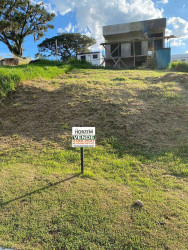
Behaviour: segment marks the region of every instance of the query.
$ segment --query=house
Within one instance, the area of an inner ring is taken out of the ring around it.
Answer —
[[[172,55],[171,57],[171,61],[177,61],[188,62],[188,53],[184,53],[186,54],[182,54]]]
[[[81,53],[77,54],[77,60],[84,60],[89,62],[93,65],[99,66],[104,62],[104,58],[102,54],[99,52],[88,52],[84,53]]]
[[[120,67],[128,68],[137,66],[145,64],[154,57],[158,68],[167,66],[170,61],[170,48],[165,48],[165,38],[167,41],[172,38],[176,38],[173,36],[165,36],[166,22],[166,18],[161,18],[159,19],[155,19],[129,23],[112,25],[107,26],[103,26],[103,34],[105,42],[101,44],[105,49],[105,60],[106,66],[113,67]],[[161,56],[163,57],[161,61]]]

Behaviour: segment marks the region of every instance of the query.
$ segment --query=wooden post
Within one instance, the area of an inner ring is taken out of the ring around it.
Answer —
[[[134,62],[134,68],[135,66],[135,43],[133,39],[133,50]]]
[[[56,57],[56,61],[58,61],[58,53],[57,44],[57,40],[56,38],[55,45]]]

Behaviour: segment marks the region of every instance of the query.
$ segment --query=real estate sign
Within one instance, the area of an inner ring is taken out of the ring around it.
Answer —
[[[72,147],[95,147],[95,127],[72,127]]]

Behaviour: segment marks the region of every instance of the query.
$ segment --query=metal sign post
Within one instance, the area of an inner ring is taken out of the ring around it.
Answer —
[[[84,171],[84,150],[82,146],[81,148],[81,172],[83,175]]]
[[[82,149],[80,150],[81,156],[81,172],[83,175],[84,171],[84,147],[95,147],[95,127],[72,127],[72,147],[79,147]]]

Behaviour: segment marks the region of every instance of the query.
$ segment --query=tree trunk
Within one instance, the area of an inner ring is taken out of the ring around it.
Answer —
[[[18,47],[18,56],[21,57],[23,56],[23,53],[22,42],[21,42]]]
[[[14,45],[11,45],[8,39],[4,33],[2,38],[1,36],[1,41],[5,44],[6,44],[12,54],[16,55],[14,56],[22,57],[23,53],[23,50],[22,45],[23,41],[21,41],[20,40],[19,45],[16,41]]]

